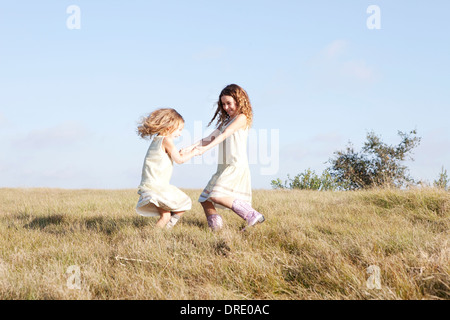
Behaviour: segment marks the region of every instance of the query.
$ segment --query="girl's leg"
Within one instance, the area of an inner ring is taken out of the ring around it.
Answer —
[[[178,219],[182,217],[182,215],[186,212],[184,211],[181,211],[177,212],[172,212],[172,216],[177,216],[178,218]]]
[[[169,222],[166,224],[166,228],[169,229],[173,228],[175,225],[179,220],[184,213],[184,211],[179,211],[181,212],[172,212]]]
[[[204,212],[206,216],[207,217],[212,215],[217,214],[216,208],[215,208],[214,204],[210,201],[203,201],[205,202],[201,202],[201,204],[203,208]]]
[[[209,201],[203,201],[205,202],[201,202],[201,204],[204,210],[208,222],[208,226],[214,231],[220,230],[222,228],[223,222],[221,217],[217,212],[215,207],[213,203]]]
[[[209,199],[215,203],[216,203],[225,207],[229,209],[232,209],[233,202],[235,199],[231,197],[212,197]]]
[[[211,198],[211,200],[232,210],[242,218],[248,222],[248,226],[252,226],[257,223],[261,223],[265,221],[264,216],[251,207],[251,205],[244,201],[237,199],[229,197],[221,197],[219,198]]]
[[[171,212],[169,211],[164,210],[160,208],[158,208],[158,211],[160,215],[160,218],[156,224],[155,227],[160,228],[164,228],[169,221],[171,217]]]

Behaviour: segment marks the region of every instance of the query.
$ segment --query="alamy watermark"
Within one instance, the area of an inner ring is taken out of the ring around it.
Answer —
[[[367,8],[366,12],[371,15],[367,18],[366,23],[367,28],[370,30],[377,29],[381,29],[381,11],[379,6],[375,5],[371,5]]]
[[[69,5],[66,9],[66,13],[71,15],[66,19],[66,25],[69,30],[77,29],[77,30],[81,29],[81,8],[77,5]],[[381,29],[381,8],[377,5],[371,5],[366,8],[366,13],[371,15],[366,19],[366,25],[369,30]]]
[[[67,268],[66,273],[68,276],[66,283],[68,289],[73,289],[80,290],[81,288],[81,271],[79,266],[77,265],[72,265]]]
[[[381,270],[378,266],[374,265],[370,265],[366,270],[367,274],[371,275],[370,276],[366,281],[366,287],[369,289],[381,289]]]
[[[239,153],[246,153],[247,160],[249,165],[259,165],[260,175],[273,175],[278,173],[280,161],[280,134],[279,129],[257,129],[250,128],[248,131],[247,146],[246,150],[241,149],[236,151]],[[185,163],[192,164],[206,165],[230,163],[234,161],[233,157],[235,152],[231,152],[232,145],[228,137],[224,142],[222,147],[216,147],[209,150],[202,155],[194,157]],[[183,148],[188,147],[198,141],[208,136],[203,131],[203,125],[202,121],[194,121],[194,127],[193,134],[187,130],[183,130],[180,140],[177,145]]]
[[[71,15],[67,17],[66,23],[66,27],[70,30],[79,29],[81,29],[81,10],[79,6],[75,5],[71,5],[67,7],[66,12],[66,13]]]

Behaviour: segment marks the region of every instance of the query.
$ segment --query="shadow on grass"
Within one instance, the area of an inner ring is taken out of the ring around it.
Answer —
[[[132,226],[136,228],[142,228],[152,223],[149,220],[142,217],[122,218],[118,219],[107,217],[98,216],[96,217],[89,218],[84,221],[84,225],[85,225],[87,229],[97,231],[109,235],[113,234],[125,227]]]
[[[64,220],[64,216],[61,214],[54,214],[56,215],[52,215],[41,217],[37,217],[35,218],[30,222],[24,225],[25,228],[30,229],[43,229],[50,225],[60,225],[62,224]]]
[[[181,218],[183,219],[182,222],[184,225],[197,227],[201,229],[204,229],[207,224],[206,218],[205,217],[205,221],[201,221],[196,219],[191,219]]]
[[[142,228],[152,223],[143,217],[120,218],[118,219],[110,217],[97,216],[86,218],[73,219],[73,215],[71,218],[72,221],[68,221],[66,216],[63,214],[53,214],[40,217],[36,217],[24,225],[24,228],[29,229],[40,230],[52,233],[65,233],[73,230],[72,227],[79,226],[83,229],[93,230],[99,232],[109,235],[113,234],[125,227],[132,226],[136,228]]]

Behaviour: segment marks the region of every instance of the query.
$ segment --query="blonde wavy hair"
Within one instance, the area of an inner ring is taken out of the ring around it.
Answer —
[[[171,108],[163,108],[155,110],[146,117],[142,118],[137,128],[137,134],[142,138],[150,138],[155,135],[165,135],[169,134],[173,132],[182,124],[184,124],[184,120],[182,116],[175,110]]]
[[[247,126],[251,127],[252,123],[253,115],[252,107],[247,92],[241,87],[235,84],[230,84],[225,87],[221,92],[217,104],[218,106],[213,117],[209,123],[208,126],[217,118],[216,124],[217,128],[221,128],[230,118],[224,109],[222,103],[221,98],[224,96],[231,96],[235,100],[238,114],[244,114],[247,118]]]

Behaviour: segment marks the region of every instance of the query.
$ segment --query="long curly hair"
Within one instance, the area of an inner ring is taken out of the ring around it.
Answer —
[[[169,134],[173,132],[177,129],[179,125],[184,124],[184,120],[182,116],[174,109],[170,108],[162,108],[154,111],[147,116],[142,118],[137,128],[137,134],[142,138],[150,138],[155,135],[165,135]]]
[[[221,92],[217,104],[217,108],[213,117],[209,123],[208,126],[217,118],[216,127],[220,129],[230,118],[224,109],[222,103],[221,98],[224,96],[231,96],[235,100],[238,114],[244,114],[247,118],[247,126],[251,127],[253,117],[253,113],[251,104],[247,92],[241,87],[235,84],[230,84],[225,87]]]

